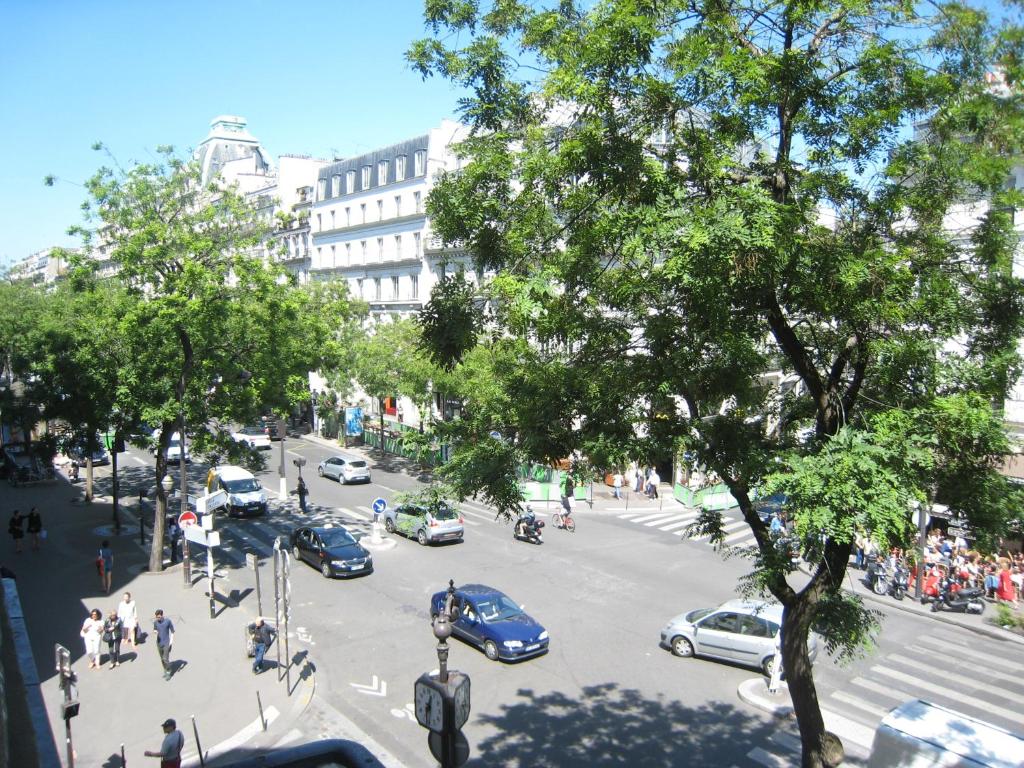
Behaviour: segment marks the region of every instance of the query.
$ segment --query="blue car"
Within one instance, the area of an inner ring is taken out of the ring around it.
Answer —
[[[499,590],[481,584],[471,584],[455,588],[452,612],[454,635],[483,650],[488,659],[495,660],[516,661],[547,653],[549,642],[548,632],[543,626],[523,611],[522,607]],[[443,610],[448,591],[440,591],[431,598],[431,618],[435,617]]]

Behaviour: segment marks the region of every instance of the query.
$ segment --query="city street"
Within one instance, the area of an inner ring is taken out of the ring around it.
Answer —
[[[481,651],[452,639],[449,665],[472,677],[472,713],[465,732],[471,746],[471,765],[678,765],[682,754],[689,765],[789,765],[797,759],[799,745],[793,721],[779,721],[739,700],[736,687],[758,672],[707,660],[677,658],[658,645],[660,628],[673,616],[695,607],[711,606],[735,596],[737,579],[746,569],[742,559],[724,560],[704,542],[682,539],[677,521],[686,515],[674,502],[630,511],[604,500],[595,512],[579,503],[574,535],[548,526],[541,547],[512,539],[511,526],[477,503],[464,503],[465,542],[426,547],[399,536],[393,548],[374,551],[375,573],[348,580],[327,580],[305,563],[292,562],[291,653],[307,650],[315,663],[318,715],[305,718],[282,740],[292,742],[331,737],[329,712],[341,712],[404,766],[432,766],[424,731],[412,715],[413,681],[438,665],[427,600],[449,582],[487,584],[508,593],[551,632],[549,654],[516,664],[488,661]],[[867,753],[874,728],[888,709],[909,698],[922,697],[1017,731],[1024,716],[1021,647],[882,605],[886,619],[876,653],[843,669],[822,653],[817,663],[819,696],[832,728],[845,740],[851,765]],[[253,573],[245,568],[246,552],[269,558],[275,538],[301,524],[342,523],[355,532],[369,533],[372,500],[379,495],[392,504],[395,492],[420,486],[399,461],[378,462],[371,454],[372,484],[347,486],[316,476],[316,464],[333,452],[322,444],[287,440],[288,490],[295,488],[295,456],[303,456],[312,512],[303,518],[294,497],[276,499],[279,443],[274,445],[269,470],[259,476],[274,501],[268,518],[224,521],[219,528],[225,545],[218,553],[219,589],[244,591],[253,586]],[[133,448],[122,460],[129,488],[152,482],[151,458]],[[264,566],[264,613],[273,613],[267,594],[270,569]],[[195,464],[190,471],[195,493],[206,470]]]

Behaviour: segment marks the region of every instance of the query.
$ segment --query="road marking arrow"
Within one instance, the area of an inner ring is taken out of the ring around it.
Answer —
[[[387,695],[387,685],[385,681],[379,680],[378,675],[372,675],[372,681],[370,685],[366,685],[355,683],[350,683],[350,686],[354,688],[360,693],[382,697]]]

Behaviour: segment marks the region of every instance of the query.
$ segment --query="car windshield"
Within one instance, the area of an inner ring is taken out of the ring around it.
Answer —
[[[242,479],[223,482],[224,488],[230,493],[238,494],[251,492],[260,490],[261,486],[255,478]]]
[[[325,530],[320,532],[320,536],[323,542],[324,546],[330,548],[347,546],[355,543],[355,539],[346,530],[340,529]]]
[[[514,602],[506,596],[503,595],[480,601],[477,605],[479,614],[484,621],[489,622],[494,622],[506,620],[523,614],[522,609]]]
[[[172,448],[179,449],[180,447],[180,441],[176,439],[171,439],[168,445],[168,448]]]
[[[252,435],[265,435],[263,428],[255,426],[245,426],[240,431],[241,434]]]
[[[363,468],[367,466],[366,462],[362,460],[353,460],[346,462],[349,467],[356,468]]]
[[[695,610],[685,615],[685,619],[690,622],[696,622],[709,614],[714,610],[710,608],[702,609]]]

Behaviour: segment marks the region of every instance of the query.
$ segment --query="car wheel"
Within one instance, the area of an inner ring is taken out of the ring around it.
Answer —
[[[775,660],[774,655],[768,657],[763,661],[761,666],[763,672],[765,676],[770,677],[772,676],[774,667]]]
[[[420,545],[427,546],[428,542],[427,536],[425,530],[421,529],[417,533],[417,540]]]
[[[691,642],[686,637],[678,636],[672,639],[671,644],[671,648],[674,655],[686,658],[694,656],[694,648]]]
[[[331,578],[332,575],[330,565],[328,562],[323,562],[320,569],[322,574],[325,578]]]
[[[348,483],[347,479],[345,478],[343,474],[339,474],[338,479],[339,483],[343,485],[347,485]]]
[[[321,479],[324,475],[324,472],[323,467],[318,467],[317,471],[320,478],[321,476]]]
[[[394,533],[396,529],[394,521],[390,518],[386,518],[384,524],[385,529],[389,533]]]
[[[292,552],[293,556],[296,561],[300,561],[301,559],[300,549],[296,546],[294,546]]]
[[[483,649],[485,654],[488,659],[494,661],[498,660],[498,647],[493,641],[487,640],[484,644]]]

